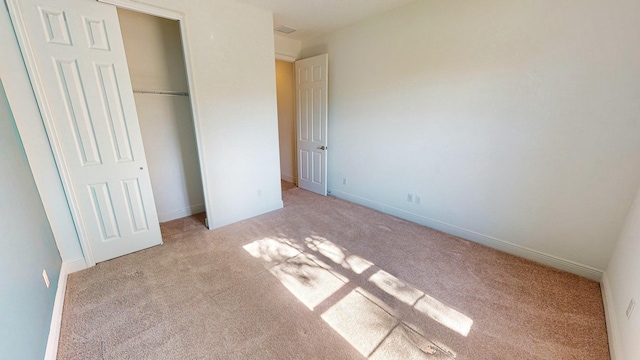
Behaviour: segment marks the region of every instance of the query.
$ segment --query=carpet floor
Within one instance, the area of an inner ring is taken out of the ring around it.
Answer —
[[[283,192],[284,209],[210,231],[204,227],[202,214],[161,224],[165,244],[105,262],[68,277],[58,354],[59,359],[478,359],[609,359],[603,304],[598,283],[495,250],[335,198],[318,196],[296,187]]]

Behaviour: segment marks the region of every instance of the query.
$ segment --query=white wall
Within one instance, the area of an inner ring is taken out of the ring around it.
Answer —
[[[0,359],[40,359],[44,357],[61,266],[61,259],[29,166],[4,89],[0,80],[0,222]],[[43,270],[47,271],[51,284],[50,288],[46,288],[42,275]]]
[[[486,244],[597,279],[604,270],[640,180],[640,84],[632,79],[640,79],[640,42],[637,37],[640,26],[636,18],[640,3],[629,0],[608,3],[592,0],[516,2],[492,0],[474,2],[458,1],[421,1],[302,44],[304,57],[328,52],[330,61],[329,94],[329,189],[334,194]],[[421,205],[406,202],[407,192],[421,197]],[[342,178],[348,178],[348,186],[342,185]]]
[[[132,85],[134,89],[149,89],[187,92],[188,88],[181,40],[180,27],[178,21],[162,18],[124,9],[118,9],[118,14]]]
[[[610,347],[615,353],[615,360],[634,359],[640,352],[640,301],[640,188],[639,188],[632,208],[626,220],[624,229],[615,247],[607,269],[603,283],[607,308],[608,329],[610,334]],[[631,299],[635,300],[636,305],[630,317],[626,318],[626,310]]]
[[[280,156],[280,163],[281,179],[290,182],[297,183],[296,143],[295,139],[296,125],[295,102],[295,91],[294,64],[290,62],[280,61],[276,61],[276,79],[277,95],[278,117]]]
[[[204,197],[190,102],[188,97],[138,93],[134,95],[158,216],[161,222],[168,221],[204,211]],[[139,90],[161,90],[183,92],[188,92],[187,80],[185,71],[179,23],[175,21],[121,9],[118,12],[131,80],[133,88]]]

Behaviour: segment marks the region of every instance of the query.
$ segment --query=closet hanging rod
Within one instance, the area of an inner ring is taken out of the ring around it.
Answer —
[[[188,92],[173,91],[165,90],[146,90],[134,89],[133,91],[134,93],[149,94],[163,95],[178,96],[189,96]]]

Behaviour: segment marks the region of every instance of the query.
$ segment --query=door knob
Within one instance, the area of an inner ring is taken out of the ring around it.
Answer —
[[[324,150],[325,150],[329,147],[324,146],[320,146],[318,147],[317,148],[317,149]]]

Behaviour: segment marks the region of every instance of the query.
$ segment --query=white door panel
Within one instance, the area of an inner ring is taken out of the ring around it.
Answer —
[[[114,6],[86,0],[9,0],[8,5],[28,70],[53,148],[88,264],[106,260],[162,243],[146,162],[116,9]]]
[[[327,130],[328,124],[327,120],[328,100],[328,55],[325,54],[295,62],[296,84],[297,128],[298,174],[298,186],[322,195],[327,195]]]

